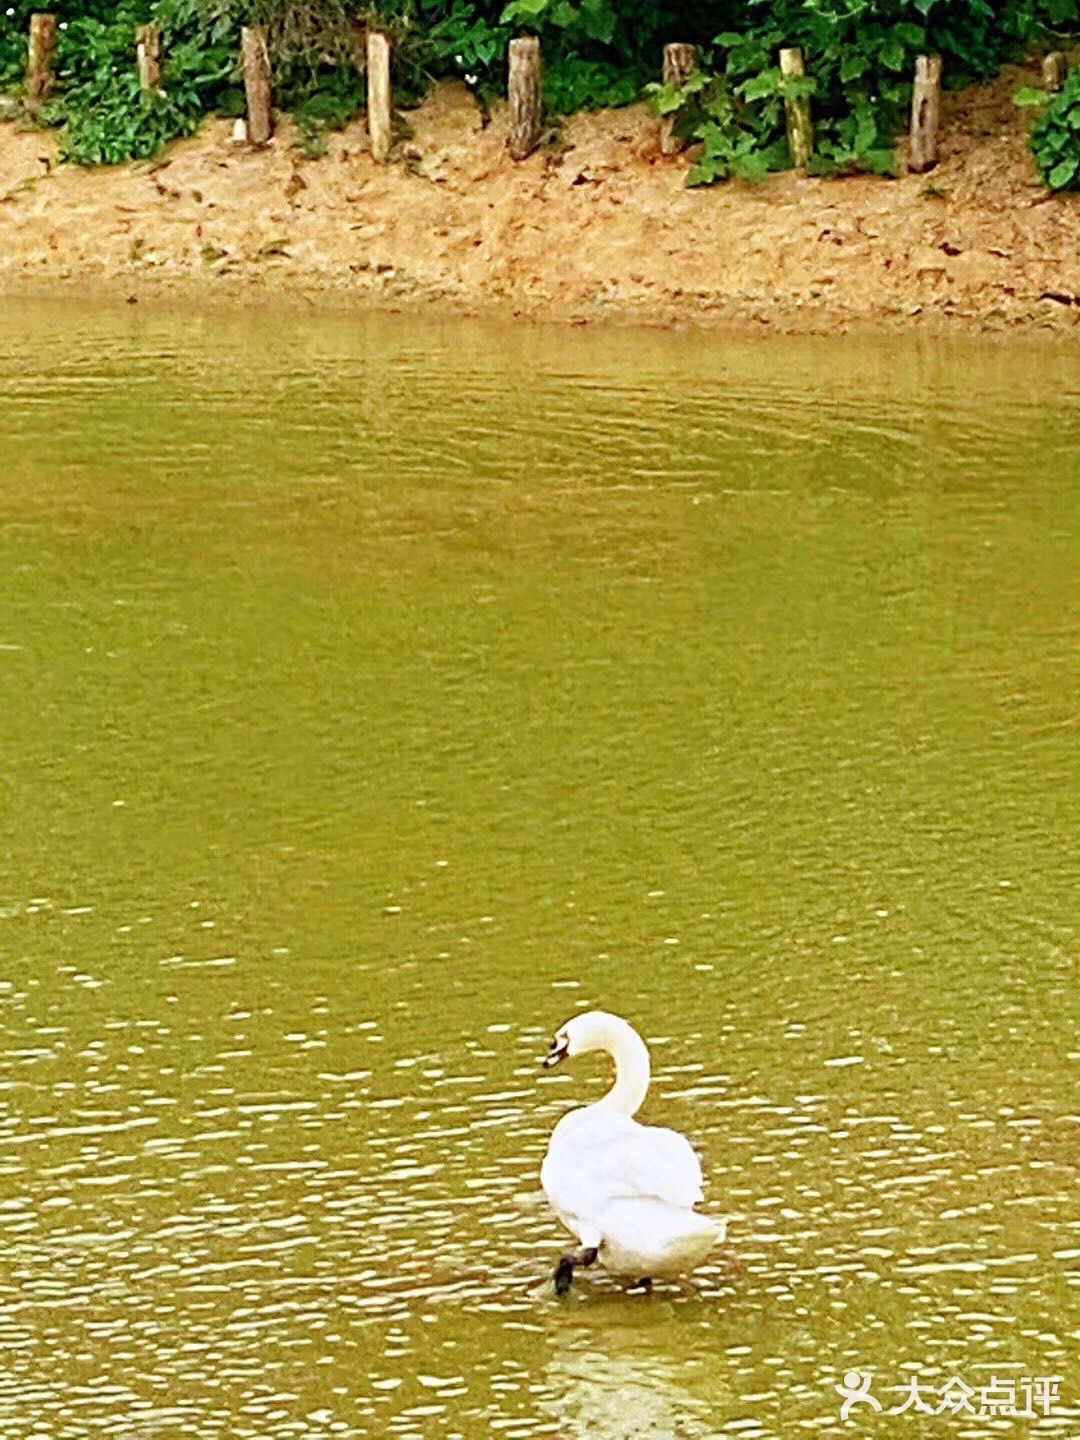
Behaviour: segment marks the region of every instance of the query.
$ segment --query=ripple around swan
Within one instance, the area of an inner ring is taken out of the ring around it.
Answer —
[[[926,1386],[1061,1374],[1062,1398],[1037,1433],[1075,1434],[1076,1116],[1075,910],[1066,838],[1076,832],[1074,665],[1080,370],[1057,351],[1029,367],[997,348],[787,345],[444,326],[428,322],[182,317],[14,308],[0,343],[0,708],[5,716],[0,901],[0,1351],[0,1431],[6,1440],[188,1435],[236,1440],[390,1436],[778,1437],[835,1428],[844,1372],[870,1370],[885,1399],[915,1370]],[[537,1072],[552,1025],[597,1001],[625,1012],[650,1034],[655,1070],[648,1115],[692,1134],[731,1239],[688,1288],[629,1298],[601,1274],[556,1303],[546,1277],[563,1240],[538,1191],[538,1165],[554,1121],[604,1083],[597,1066]],[[994,1420],[964,1416],[972,1440],[998,1433]]]

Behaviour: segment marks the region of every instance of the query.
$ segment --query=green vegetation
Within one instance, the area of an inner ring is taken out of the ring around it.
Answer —
[[[239,103],[240,92],[235,83],[236,60],[232,43],[206,35],[174,29],[163,69],[162,94],[154,95],[141,92],[134,64],[134,31],[148,15],[149,6],[120,2],[106,21],[89,14],[67,22],[58,47],[58,98],[46,108],[45,120],[60,126],[61,152],[65,158],[84,164],[109,163],[154,155],[169,140],[193,132],[208,109],[227,107],[230,98]]]
[[[815,152],[809,168],[818,174],[858,170],[895,174],[894,144],[910,106],[910,78],[917,53],[942,53],[952,84],[991,76],[1006,59],[1050,33],[1053,26],[1076,26],[1077,7],[1068,0],[1042,6],[1010,4],[993,7],[978,0],[916,0],[912,3],[851,4],[846,0],[773,0],[766,15],[754,29],[722,32],[705,51],[702,68],[680,92],[664,86],[649,87],[659,112],[675,115],[678,133],[703,143],[701,157],[690,173],[689,184],[703,184],[735,174],[752,181],[791,164],[784,127],[784,99],[812,96],[815,127]],[[806,79],[783,78],[777,65],[777,52],[783,45],[801,45],[808,60]]]
[[[327,129],[346,124],[365,101],[359,26],[366,17],[389,28],[395,40],[395,89],[400,103],[418,98],[437,77],[459,76],[485,99],[503,89],[506,44],[513,33],[536,31],[544,41],[547,104],[553,113],[626,103],[648,92],[658,112],[673,115],[678,133],[702,146],[689,183],[704,184],[735,175],[754,180],[791,164],[784,131],[784,98],[798,92],[812,96],[815,126],[814,169],[823,174],[858,169],[892,173],[894,141],[906,118],[915,54],[941,52],[950,85],[983,78],[1035,43],[1080,37],[1080,0],[714,0],[661,6],[649,0],[387,0],[386,7],[360,17],[347,0],[55,0],[64,26],[59,43],[57,96],[42,118],[61,127],[63,154],[85,164],[149,155],[171,138],[191,132],[208,110],[237,114],[242,104],[236,31],[243,22],[269,26],[278,105],[296,115],[304,145],[317,154]],[[1033,142],[1042,171],[1054,188],[1072,188],[1080,178],[1080,113],[1075,76],[1036,124]],[[133,74],[133,29],[151,18],[162,24],[166,38],[162,96],[141,95]],[[19,0],[0,22],[0,86],[18,84],[24,68],[28,14],[41,0]],[[681,92],[653,84],[663,43],[674,38],[697,44],[702,67]],[[776,65],[783,44],[803,48],[808,77],[784,80]]]
[[[303,143],[311,153],[319,153],[326,129],[344,126],[363,106],[365,97],[355,22],[348,23],[344,5],[331,0],[294,5],[177,0],[69,0],[54,7],[62,18],[56,57],[57,91],[41,118],[59,129],[62,156],[81,164],[110,163],[153,155],[168,141],[192,133],[206,114],[242,115],[244,108],[237,35],[242,22],[269,22],[275,51],[275,79],[278,104],[295,115]],[[19,84],[24,72],[30,10],[41,8],[41,0],[23,1],[0,24],[0,86]],[[152,18],[161,24],[165,35],[161,95],[149,95],[140,90],[134,64],[135,28]]]
[[[1022,90],[1014,97],[1017,104],[1038,106],[1042,111],[1032,130],[1032,149],[1042,175],[1050,189],[1080,191],[1080,70],[1072,70],[1059,94],[1052,95],[1042,90],[1029,87]]]

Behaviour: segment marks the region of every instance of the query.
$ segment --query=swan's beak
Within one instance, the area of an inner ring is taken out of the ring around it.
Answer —
[[[543,1059],[542,1064],[544,1068],[552,1068],[569,1055],[569,1041],[567,1036],[557,1036],[552,1038],[548,1055]]]

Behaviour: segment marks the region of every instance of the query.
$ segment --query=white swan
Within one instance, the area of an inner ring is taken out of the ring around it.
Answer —
[[[625,1020],[606,1012],[594,1011],[573,1017],[553,1036],[545,1068],[587,1051],[604,1050],[614,1058],[616,1074],[613,1088],[598,1102],[567,1114],[555,1126],[541,1172],[542,1189],[566,1228],[578,1237],[582,1250],[563,1256],[555,1273],[555,1291],[564,1295],[571,1286],[574,1268],[600,1262],[608,1271],[650,1285],[653,1279],[671,1277],[693,1270],[724,1237],[726,1223],[696,1213],[693,1207],[703,1199],[701,1166],[687,1139],[673,1130],[642,1125],[632,1118],[646,1097],[650,1075],[648,1052],[643,1040]]]

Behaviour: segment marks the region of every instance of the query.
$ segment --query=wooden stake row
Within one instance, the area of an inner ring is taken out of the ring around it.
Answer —
[[[31,106],[41,106],[51,97],[55,82],[55,56],[57,37],[57,16],[50,12],[36,12],[30,16],[26,93]],[[152,23],[138,28],[136,32],[136,55],[141,87],[148,91],[157,91],[160,87],[161,65],[161,27]]]
[[[243,27],[241,34],[242,63],[247,107],[247,140],[254,145],[264,146],[273,135],[272,74],[266,28],[261,26]],[[392,143],[391,43],[386,34],[373,29],[368,31],[366,41],[367,79],[367,112],[372,157],[381,164],[389,160]]]
[[[910,139],[910,168],[919,174],[937,164],[942,64],[940,56],[919,56],[916,60],[913,93]],[[809,100],[803,96],[785,95],[787,137],[793,165],[798,169],[805,170],[813,153],[813,127]],[[665,45],[662,76],[664,84],[681,87],[696,64],[696,51],[692,45]],[[779,69],[784,80],[797,80],[805,77],[804,57],[801,48],[791,47],[779,51]],[[663,117],[660,126],[660,150],[663,155],[676,154],[681,147],[675,132],[674,117]],[[1061,88],[1063,65],[1059,66],[1060,56],[1047,56],[1042,69],[1048,89]]]
[[[248,115],[243,131],[250,144],[266,145],[273,134],[272,73],[266,27],[250,26],[241,29],[241,56]],[[390,74],[390,42],[387,36],[372,29],[367,35],[368,119],[373,157],[383,163],[389,158],[392,140],[392,108]],[[51,12],[32,13],[30,20],[26,92],[29,105],[40,108],[50,97],[54,88],[57,17]],[[160,25],[152,23],[138,27],[135,37],[136,60],[141,88],[149,93],[161,93],[162,33]]]
[[[246,139],[253,145],[265,145],[273,135],[272,74],[266,28],[259,26],[243,27],[241,34],[242,62],[248,114]],[[384,163],[389,159],[392,143],[391,45],[388,35],[373,29],[368,31],[366,42],[367,76],[367,112],[371,154],[376,161]]]
[[[514,160],[523,160],[537,148],[542,130],[542,59],[540,41],[535,36],[511,39],[508,54],[509,152]],[[912,102],[909,168],[918,174],[937,165],[942,69],[941,57],[921,55],[916,58]],[[248,114],[245,133],[252,144],[265,145],[273,135],[272,76],[266,28],[250,25],[241,30],[241,55]],[[385,33],[372,29],[366,34],[368,132],[374,160],[388,161],[392,144],[391,44]],[[48,12],[31,14],[27,77],[27,100],[33,107],[42,105],[53,92],[57,17]],[[793,165],[805,170],[813,153],[813,128],[809,99],[791,94],[785,97],[787,133]],[[136,33],[136,57],[141,88],[149,93],[161,93],[162,31],[156,22],[139,27]],[[693,45],[675,43],[663,47],[663,83],[680,89],[696,66],[697,52]],[[1050,52],[1042,61],[1043,82],[1048,91],[1060,91],[1064,82],[1067,61],[1061,52]],[[779,51],[779,69],[785,81],[805,77],[803,52],[793,46]],[[660,152],[665,155],[675,155],[682,146],[676,134],[675,116],[664,116],[660,125]]]

